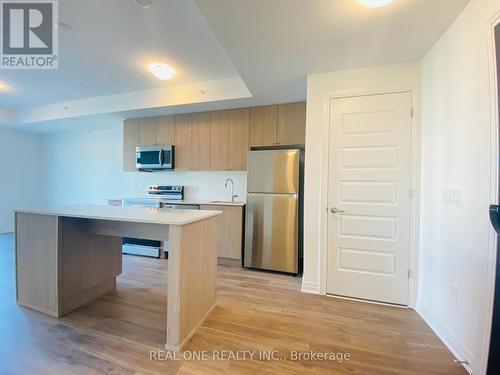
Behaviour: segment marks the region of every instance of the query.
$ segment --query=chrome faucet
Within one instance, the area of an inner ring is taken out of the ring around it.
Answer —
[[[226,187],[227,189],[229,181],[231,184],[231,201],[234,202],[234,199],[239,195],[235,195],[234,192],[234,182],[231,178],[227,178],[225,182],[225,189]]]

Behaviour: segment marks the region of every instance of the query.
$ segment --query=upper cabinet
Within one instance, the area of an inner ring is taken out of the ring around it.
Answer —
[[[220,111],[163,116],[154,118],[132,119],[124,120],[123,149],[123,167],[125,171],[136,171],[135,162],[135,150],[137,146],[166,145],[171,144],[175,146],[175,169],[179,170],[214,171],[246,171],[247,155],[250,146],[267,146],[305,143],[305,125],[306,103],[294,103]]]
[[[182,170],[191,170],[191,150],[192,146],[191,129],[191,114],[184,114],[182,115],[175,115],[175,148],[174,152],[175,162],[175,169]]]
[[[231,170],[234,171],[246,171],[246,159],[249,147],[249,108],[235,110],[211,112],[211,141],[210,164],[210,170],[215,171]]]
[[[211,112],[211,135],[210,139],[211,143],[210,162],[210,170],[216,171],[230,170],[229,157],[230,157],[229,152],[230,121],[229,112],[227,111]]]
[[[175,118],[173,114],[168,116],[164,116],[156,118],[156,143],[160,145],[171,145],[175,144]]]
[[[210,169],[210,138],[211,134],[210,127],[210,113],[193,113],[191,116],[191,163],[190,170],[206,171]]]
[[[277,144],[276,136],[277,134],[277,119],[278,109],[276,105],[270,106],[258,107],[250,108],[250,146],[265,146]]]
[[[229,169],[235,171],[245,171],[247,168],[247,157],[249,146],[249,125],[250,111],[247,107],[243,109],[238,109],[229,111]]]
[[[305,102],[285,104],[278,105],[277,128],[277,144],[305,144],[306,105]]]
[[[306,105],[305,101],[297,103],[293,103],[251,108],[250,111],[250,146],[264,146],[301,144],[305,144],[305,127]]]
[[[157,122],[156,118],[144,118],[139,120],[140,128],[140,146],[151,146],[157,144]]]
[[[123,171],[136,171],[136,148],[140,143],[140,123],[139,119],[128,119],[124,121],[123,132]]]

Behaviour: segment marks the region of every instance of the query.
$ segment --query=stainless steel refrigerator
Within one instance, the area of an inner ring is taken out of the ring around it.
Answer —
[[[280,146],[268,148],[252,148],[248,155],[247,200],[245,227],[245,242],[244,263],[245,267],[296,274],[300,272],[299,265],[299,258],[302,254],[303,170],[303,148],[295,148]]]

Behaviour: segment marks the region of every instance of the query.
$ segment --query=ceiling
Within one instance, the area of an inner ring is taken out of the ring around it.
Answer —
[[[2,106],[22,108],[127,92],[238,76],[237,72],[194,3],[188,0],[156,0],[151,8],[142,8],[136,5],[133,0],[61,0],[59,4],[59,21],[68,25],[72,30],[59,29],[59,70],[0,70],[0,81],[5,81],[14,88],[11,93],[1,97]],[[177,71],[175,78],[169,81],[161,81],[152,76],[144,66],[153,61],[165,61]]]
[[[18,110],[17,123],[41,123],[28,128],[38,132],[59,127],[50,125],[45,121],[89,116],[98,122],[98,115],[118,117],[172,113],[184,110],[204,110],[305,100],[307,74],[380,65],[420,61],[431,47],[467,4],[469,0],[397,0],[388,7],[377,9],[363,8],[354,0],[154,0],[151,8],[145,9],[137,6],[133,0],[59,0],[59,21],[68,25],[70,30],[59,30],[59,70],[0,70],[0,81],[10,86],[11,90],[0,94],[0,109]],[[155,60],[166,61],[179,72],[170,82],[157,80],[144,68],[147,63]],[[191,99],[183,94],[183,100],[169,100],[181,96],[189,86],[201,91],[211,90],[203,97]],[[160,102],[153,100],[156,90],[167,87],[169,99]],[[115,105],[95,105],[102,102]]]
[[[285,100],[305,98],[306,78],[307,74],[390,64],[420,61],[426,53],[463,9],[469,0],[398,0],[384,8],[372,9],[361,6],[354,0],[195,0],[199,8],[253,95]]]

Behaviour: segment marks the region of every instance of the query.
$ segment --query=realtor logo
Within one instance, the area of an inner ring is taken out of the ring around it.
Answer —
[[[32,0],[28,2],[9,0],[0,0],[0,15],[1,25],[0,69],[58,69],[58,36],[54,26],[57,22],[57,0]]]

